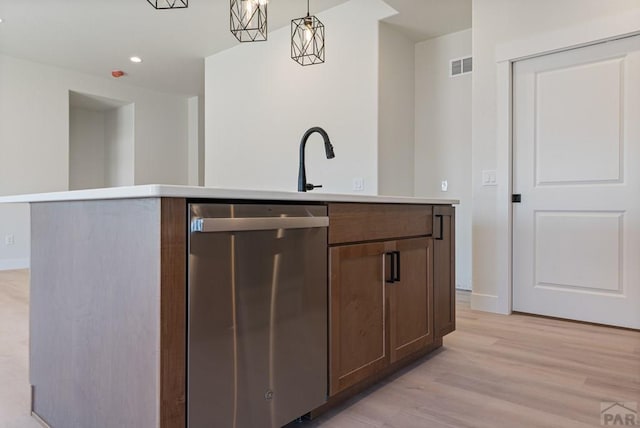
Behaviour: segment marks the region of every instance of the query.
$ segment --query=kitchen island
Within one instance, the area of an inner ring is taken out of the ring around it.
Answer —
[[[328,217],[325,264],[318,264],[326,270],[327,326],[326,374],[326,399],[323,405],[303,410],[313,415],[360,391],[403,366],[441,346],[443,336],[455,329],[454,265],[454,200],[237,190],[194,187],[148,185],[0,198],[0,203],[31,203],[32,239],[31,252],[30,375],[33,415],[53,427],[154,427],[171,428],[188,426],[189,318],[190,236],[193,232],[192,204],[260,205],[265,204],[318,206]],[[262,400],[276,398],[279,391],[269,391]],[[239,333],[235,322],[231,327],[235,341]],[[235,412],[232,425],[242,426]]]

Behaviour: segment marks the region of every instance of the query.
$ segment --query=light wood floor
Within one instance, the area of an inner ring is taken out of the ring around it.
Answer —
[[[640,332],[519,315],[503,316],[469,310],[469,294],[458,293],[457,331],[446,337],[444,348],[317,420],[295,425],[301,427],[371,428],[377,427],[414,428],[435,427],[600,427],[600,401],[640,401]],[[21,428],[40,427],[29,415],[28,350],[28,271],[6,271],[0,273],[0,428]]]
[[[39,428],[40,426],[35,420],[30,417],[30,387],[28,377],[28,303],[29,299],[28,286],[28,270],[18,271],[0,271],[0,428]]]

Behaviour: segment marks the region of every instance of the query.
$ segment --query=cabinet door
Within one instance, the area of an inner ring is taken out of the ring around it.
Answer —
[[[330,360],[329,364],[330,380],[330,395],[333,395],[376,373],[388,364],[385,340],[385,300],[384,261],[386,248],[383,242],[358,245],[338,246],[330,249]]]
[[[450,206],[435,207],[434,212],[434,318],[436,337],[441,337],[455,330],[455,208]]]
[[[432,308],[433,294],[432,280],[433,242],[432,238],[416,238],[396,241],[396,250],[393,261],[395,265],[392,271],[396,277],[396,281],[387,285],[390,310],[390,359],[392,363],[423,349],[433,342],[434,337]]]

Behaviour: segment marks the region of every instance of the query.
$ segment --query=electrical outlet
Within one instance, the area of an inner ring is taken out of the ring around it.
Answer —
[[[360,192],[364,191],[364,179],[360,177],[358,177],[353,179],[353,190],[356,191]]]
[[[443,192],[447,192],[448,190],[448,182],[447,180],[443,180],[441,183],[441,191]]]
[[[15,239],[14,235],[10,234],[9,234],[5,236],[5,244],[8,246],[15,245]]]

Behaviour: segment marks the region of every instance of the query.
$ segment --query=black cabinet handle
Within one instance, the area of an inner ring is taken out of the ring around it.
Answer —
[[[444,220],[443,215],[435,215],[435,217],[439,219],[438,235],[435,238],[435,240],[443,240],[444,232]]]
[[[391,271],[393,272],[391,273],[395,273],[394,282],[399,282],[400,280],[400,273],[401,269],[400,264],[400,252],[398,251],[394,251],[393,253],[395,260],[395,269]]]
[[[400,269],[401,271],[400,262],[400,251],[393,251],[385,253],[385,257],[386,255],[390,256],[390,279],[385,279],[385,282],[392,284],[400,281]]]
[[[396,279],[396,271],[395,256],[395,252],[388,252],[384,254],[386,255],[384,256],[390,256],[390,279],[385,279],[385,282],[391,284],[395,283]]]

